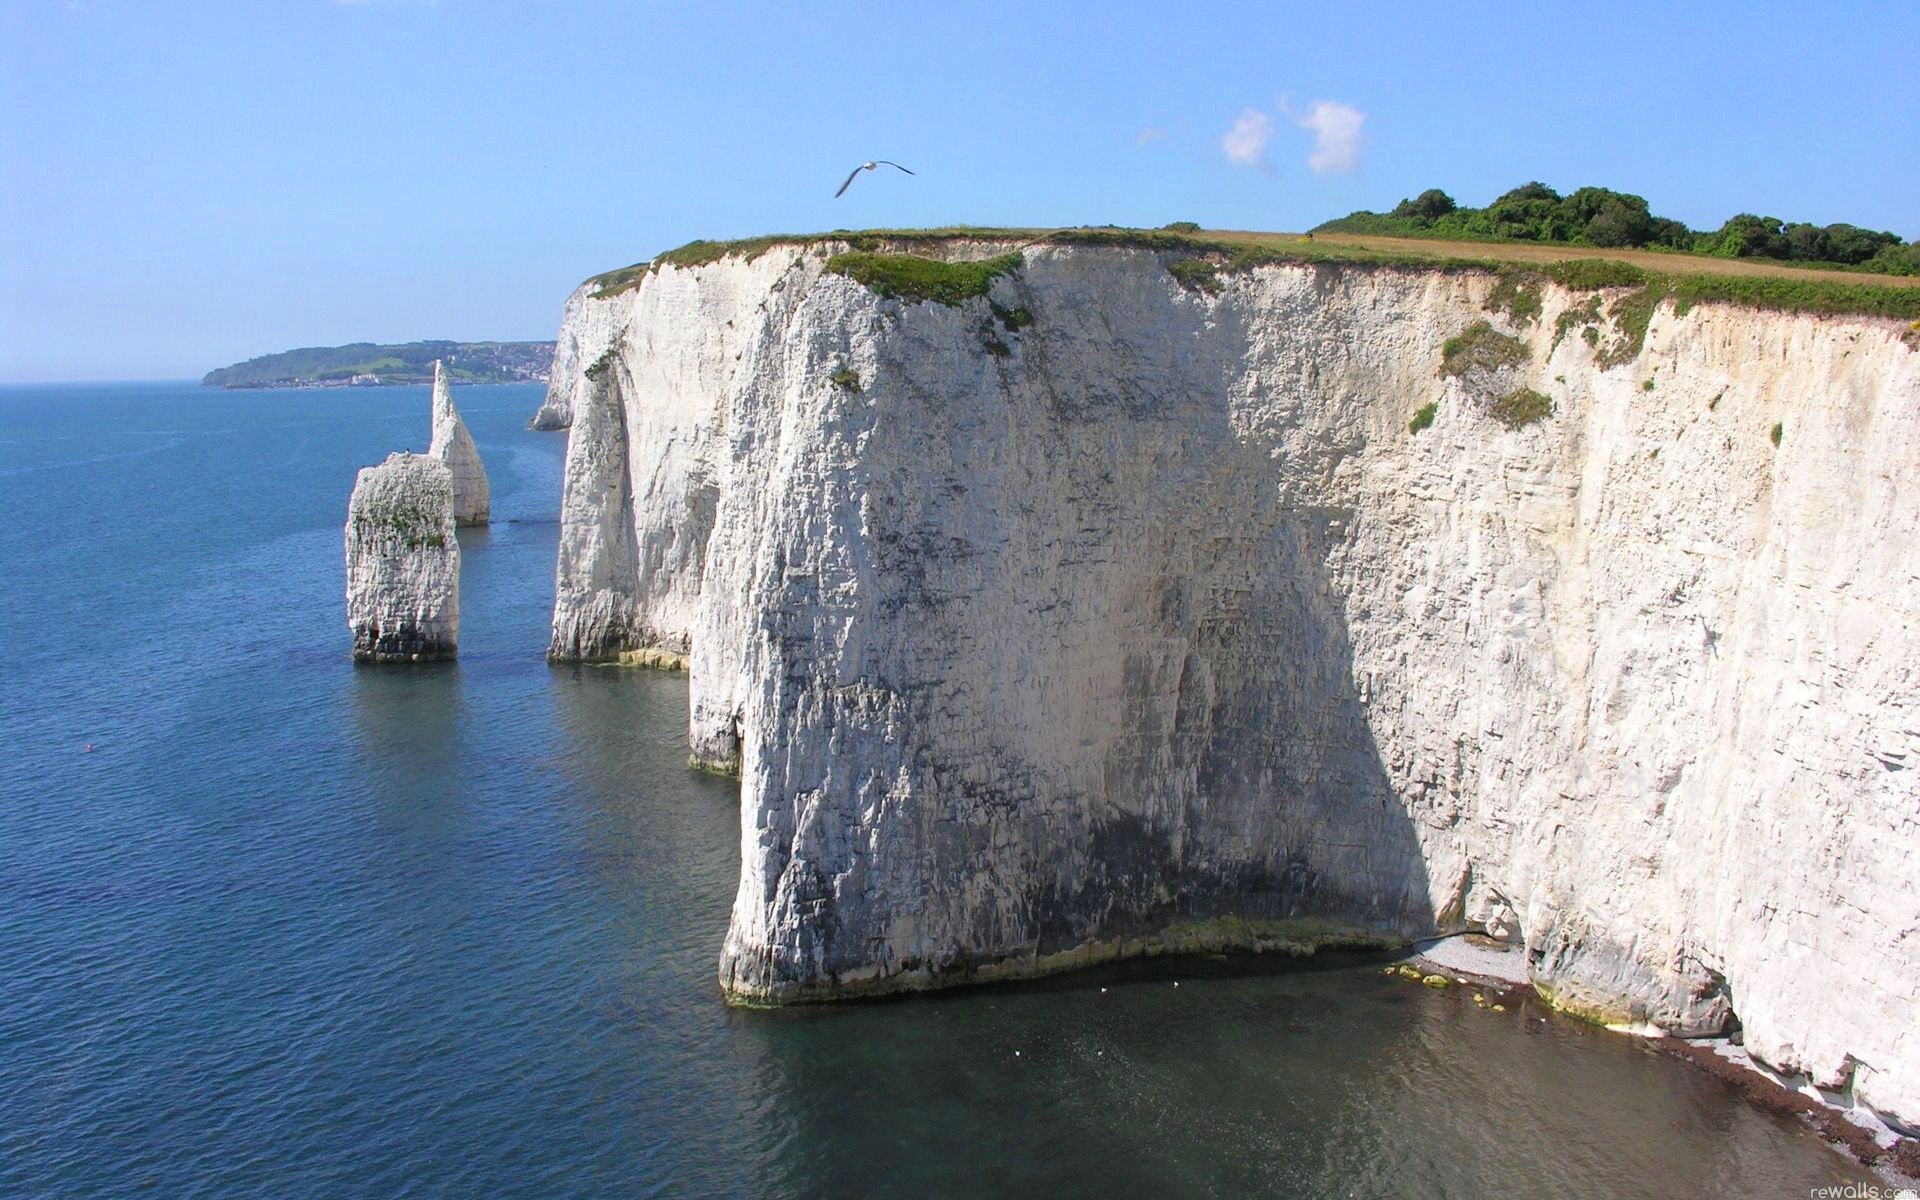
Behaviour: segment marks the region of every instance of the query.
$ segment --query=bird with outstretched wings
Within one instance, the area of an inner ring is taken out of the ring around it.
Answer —
[[[886,160],[875,160],[867,162],[856,168],[851,172],[835,194],[836,199],[847,191],[854,179],[863,171],[875,171],[879,165],[889,165],[911,176],[916,173],[896,163]]]

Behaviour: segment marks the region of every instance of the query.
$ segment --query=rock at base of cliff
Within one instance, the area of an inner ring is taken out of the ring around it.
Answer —
[[[551,393],[527,424],[529,428],[536,431],[560,431],[570,429],[572,422],[572,414],[567,405]]]
[[[350,502],[345,534],[348,624],[354,636],[353,656],[358,661],[391,663],[448,660],[457,655],[460,551],[455,530],[452,473],[444,463],[431,457],[395,452],[381,465],[360,470]]]
[[[490,520],[490,486],[476,445],[453,402],[449,383],[442,362],[436,359],[432,399],[432,438],[429,455],[445,464],[452,475],[454,519],[461,526],[485,526]]]

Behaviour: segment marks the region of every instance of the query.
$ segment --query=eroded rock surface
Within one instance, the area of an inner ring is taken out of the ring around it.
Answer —
[[[459,548],[455,530],[452,474],[444,463],[431,457],[395,452],[382,464],[359,471],[350,501],[345,536],[348,623],[354,637],[353,657],[368,662],[421,662],[450,659],[456,656],[459,626]]]
[[[432,398],[432,431],[429,455],[448,466],[452,480],[455,523],[464,526],[485,526],[490,520],[490,486],[476,446],[452,399],[450,384],[441,361],[436,359]]]
[[[1010,323],[981,298],[957,307],[885,299],[825,268],[818,248],[779,247],[690,269],[665,266],[628,293],[571,299],[552,387],[572,402],[553,655],[589,659],[652,647],[690,656],[693,756],[742,774],[742,873],[720,976],[734,998],[773,1003],[1038,972],[1114,955],[1214,946],[1290,948],[1489,925],[1522,939],[1535,984],[1561,1004],[1600,1019],[1699,1033],[1740,1020],[1748,1050],[1914,1127],[1920,1118],[1920,690],[1920,361],[1895,322],[1661,305],[1638,350],[1583,294],[1546,286],[1537,321],[1488,311],[1492,274],[1346,265],[1268,265],[1189,291],[1148,251],[1035,246],[990,296]],[[1483,319],[1525,346],[1521,360],[1442,375],[1442,343]],[[1522,387],[1551,401],[1545,418],[1511,427]]]

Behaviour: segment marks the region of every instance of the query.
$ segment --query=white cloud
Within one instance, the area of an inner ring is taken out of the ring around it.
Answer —
[[[1136,145],[1142,146],[1165,140],[1169,137],[1167,131],[1163,128],[1148,126],[1142,126],[1136,134]]]
[[[1240,165],[1258,165],[1264,162],[1266,148],[1273,135],[1273,118],[1267,114],[1251,108],[1241,110],[1231,129],[1221,138],[1221,147],[1228,161]]]
[[[1358,168],[1366,142],[1364,126],[1367,115],[1349,104],[1321,100],[1312,102],[1305,114],[1287,113],[1297,126],[1313,132],[1316,146],[1307,159],[1309,168],[1317,174],[1347,174]]]

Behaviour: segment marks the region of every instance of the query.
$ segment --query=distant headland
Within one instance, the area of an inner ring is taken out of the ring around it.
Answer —
[[[394,344],[355,343],[336,347],[310,347],[262,356],[206,373],[202,385],[230,388],[377,386],[433,383],[436,360],[442,360],[451,383],[487,384],[547,381],[554,350],[554,342],[489,342],[471,343],[437,340]]]

